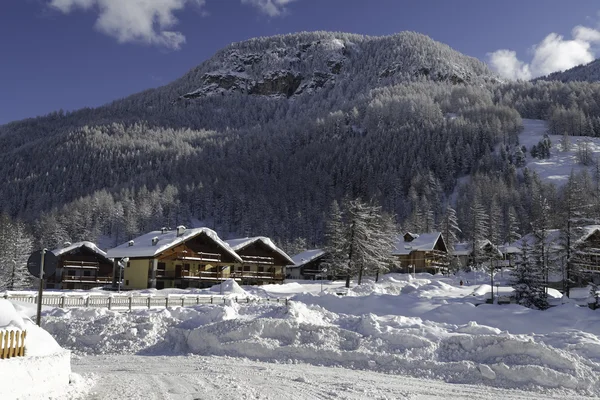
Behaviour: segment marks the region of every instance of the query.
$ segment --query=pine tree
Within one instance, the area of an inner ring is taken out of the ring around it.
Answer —
[[[448,254],[450,261],[454,260],[453,253],[454,255],[454,246],[458,241],[458,234],[462,232],[459,226],[457,217],[456,212],[450,205],[447,205],[442,221],[440,228],[441,231],[447,246]]]
[[[366,271],[384,268],[389,261],[394,242],[394,238],[389,221],[381,212],[381,207],[363,202],[359,199],[350,201],[347,206],[347,220],[345,234],[344,256],[348,262],[344,272],[346,276],[346,287],[349,287],[351,276],[358,276],[358,284],[362,284],[362,277]]]
[[[33,245],[33,239],[26,230],[24,222],[13,220],[5,214],[0,216],[0,287],[9,290],[22,289],[30,287],[32,279],[27,269],[26,263],[32,251]]]
[[[509,243],[513,243],[521,238],[521,236],[519,233],[519,225],[514,207],[510,206],[508,210],[508,214],[506,219],[505,236],[505,242],[511,244]]]
[[[579,254],[575,248],[575,243],[583,235],[583,227],[587,221],[585,217],[585,209],[587,208],[584,197],[583,189],[576,178],[572,170],[563,192],[562,213],[562,218],[561,239],[564,250],[563,275],[563,286],[566,296],[570,298],[570,289],[575,286],[576,282],[581,280],[585,274],[581,267],[581,263],[577,259]]]
[[[477,195],[472,202],[470,209],[469,225],[470,233],[470,241],[472,245],[472,252],[471,256],[474,267],[477,268],[484,260],[483,254],[480,250],[481,243],[486,237],[488,229],[488,217],[483,206],[480,201]]]
[[[514,268],[512,272],[512,286],[515,291],[515,295],[518,303],[526,307],[544,309],[548,308],[547,297],[544,290],[542,271],[535,267],[535,263],[531,259],[531,251],[527,241],[524,241],[521,250],[521,259]]]
[[[331,206],[326,226],[325,236],[326,244],[325,248],[329,255],[327,261],[327,262],[331,275],[338,276],[343,275],[348,263],[346,258],[347,254],[345,235],[345,228],[342,211],[337,201],[335,199]]]
[[[550,207],[548,201],[542,194],[538,194],[535,200],[536,204],[537,215],[532,225],[534,240],[532,252],[532,268],[538,276],[542,277],[541,281],[543,289],[543,294],[538,301],[541,305],[545,300],[547,304],[547,295],[548,281],[552,259],[551,258],[550,249],[552,245],[550,241],[549,223],[550,219]]]

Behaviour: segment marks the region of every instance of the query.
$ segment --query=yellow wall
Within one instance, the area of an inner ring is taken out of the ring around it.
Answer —
[[[137,259],[135,260],[130,260],[128,264],[124,269],[124,277],[123,277],[125,285],[123,286],[127,289],[146,289],[148,286],[148,273],[151,260],[145,259]]]

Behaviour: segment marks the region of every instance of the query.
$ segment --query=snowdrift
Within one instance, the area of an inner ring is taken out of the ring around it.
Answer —
[[[600,395],[599,379],[600,367],[600,341],[597,336],[580,332],[579,336],[555,332],[544,334],[513,334],[497,327],[481,325],[475,322],[459,323],[437,322],[414,316],[403,316],[400,308],[396,314],[378,315],[371,313],[339,313],[318,305],[308,305],[299,301],[291,301],[288,308],[267,304],[247,304],[205,305],[156,311],[137,311],[125,314],[104,310],[55,310],[46,316],[46,327],[64,346],[82,354],[132,354],[157,355],[195,354],[240,357],[280,363],[302,363],[370,370],[459,383],[483,384],[506,388],[545,390],[553,388],[584,394]],[[354,308],[356,298],[369,303],[369,298],[389,295],[374,294],[362,297],[340,297],[339,301],[350,301],[349,309]],[[464,313],[480,308],[466,304],[447,314]],[[336,309],[331,295],[314,296]]]
[[[70,352],[62,349],[49,333],[35,325],[26,315],[27,310],[21,307],[16,308],[9,300],[0,299],[0,331],[8,330],[27,331],[25,356],[8,359],[0,360],[0,399],[36,399],[54,397],[59,398],[64,394],[69,385],[71,373]]]

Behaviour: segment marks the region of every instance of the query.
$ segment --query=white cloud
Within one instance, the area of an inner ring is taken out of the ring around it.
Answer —
[[[98,17],[94,27],[99,31],[117,39],[119,43],[141,43],[166,47],[172,49],[179,49],[185,41],[185,36],[180,32],[169,30],[179,22],[173,13],[183,9],[190,4],[203,5],[205,0],[50,0],[50,6],[66,14],[70,13],[77,9],[98,11]]]
[[[593,45],[600,43],[600,30],[582,26],[576,26],[572,31],[572,39],[567,40],[562,36],[552,32],[541,42],[532,48],[533,56],[529,64],[517,58],[516,52],[504,49],[488,54],[490,66],[502,76],[508,79],[530,79],[559,71],[563,71],[579,65],[588,63],[596,59],[596,52]]]
[[[296,0],[242,0],[242,4],[249,4],[257,8],[262,12],[272,17],[280,16],[286,12],[286,6]]]

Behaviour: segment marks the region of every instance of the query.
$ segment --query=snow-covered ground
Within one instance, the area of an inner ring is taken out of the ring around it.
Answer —
[[[266,363],[236,358],[195,356],[155,357],[133,356],[95,356],[75,359],[73,367],[75,371],[87,377],[89,384],[95,384],[86,398],[97,400],[132,399],[136,400],[173,399],[187,400],[200,399],[239,400],[244,399],[267,400],[302,400],[325,399],[349,400],[368,399],[378,400],[427,399],[529,400],[558,399],[569,400],[582,399],[581,396],[552,393],[541,394],[475,385],[450,384],[437,380],[416,379],[400,375],[391,375],[368,371],[356,371],[343,368],[330,368],[297,363]]]
[[[569,137],[569,149],[562,149],[561,142],[562,136],[558,135],[548,135],[552,143],[550,159],[538,159],[531,157],[530,152],[532,146],[537,144],[542,140],[545,133],[547,133],[547,121],[539,120],[523,119],[523,130],[519,136],[520,145],[525,145],[527,149],[527,162],[526,167],[531,170],[536,171],[543,180],[552,182],[560,186],[566,182],[572,170],[578,173],[586,168],[591,169],[578,163],[577,156],[577,145],[578,141],[585,140],[589,141],[591,152],[594,159],[600,156],[600,138],[590,137]]]
[[[459,276],[388,274],[377,283],[368,280],[341,296],[335,294],[344,283],[322,282],[308,281],[241,289],[254,296],[291,296],[290,305],[261,303],[238,304],[228,300],[226,305],[204,305],[156,310],[136,310],[128,313],[96,309],[49,310],[44,314],[43,325],[63,347],[71,349],[77,357],[74,370],[82,374],[83,380],[96,379],[93,398],[110,398],[111,381],[121,382],[123,393],[132,393],[132,398],[281,398],[280,385],[292,388],[292,398],[404,398],[428,398],[447,398],[446,393],[455,393],[458,398],[522,398],[529,395],[514,393],[511,389],[530,390],[541,398],[557,395],[600,395],[600,313],[571,303],[556,306],[544,312],[513,305],[481,304],[489,294],[490,286],[482,282],[485,277]],[[266,376],[245,372],[252,369],[270,371]],[[416,389],[408,377],[416,378],[423,388]],[[189,375],[195,375],[189,384],[178,384]],[[335,385],[340,382],[354,382],[345,389]],[[500,294],[510,289],[500,286]],[[484,385],[477,388],[460,385]],[[470,283],[459,285],[461,279]]]

